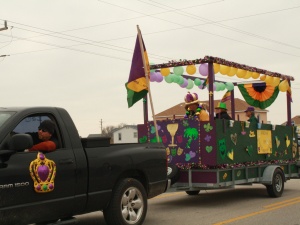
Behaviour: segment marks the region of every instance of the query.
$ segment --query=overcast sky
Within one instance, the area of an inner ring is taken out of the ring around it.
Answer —
[[[188,0],[184,1],[172,0],[63,0],[42,1],[38,0],[10,0],[1,2],[0,13],[0,28],[4,26],[4,20],[7,20],[8,30],[0,31],[0,55],[10,55],[0,58],[1,90],[1,106],[56,106],[65,108],[69,112],[76,124],[80,135],[85,136],[91,133],[100,133],[100,122],[102,118],[103,126],[116,125],[121,123],[132,124],[143,123],[143,110],[141,101],[129,109],[127,107],[125,83],[128,78],[137,31],[136,25],[140,26],[150,62],[158,64],[173,60],[202,58],[207,55],[223,58],[227,60],[293,76],[295,80],[292,84],[293,97],[292,116],[300,115],[299,104],[300,79],[298,80],[300,52],[300,0],[294,0]],[[181,102],[188,90],[175,84],[163,83],[151,83],[154,108],[154,112],[158,113]],[[285,94],[281,92],[276,103],[269,107],[268,120],[278,124],[286,121]],[[207,90],[199,90],[196,86],[190,92],[197,92],[201,100],[208,100]],[[217,92],[215,98],[221,98],[224,92]],[[242,98],[237,88],[234,96]],[[216,80],[222,76],[217,74]],[[230,81],[237,81],[236,77]]]

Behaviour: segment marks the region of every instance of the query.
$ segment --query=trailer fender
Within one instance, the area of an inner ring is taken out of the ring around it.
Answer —
[[[278,168],[279,169],[280,169],[284,176],[284,173],[282,169],[279,165],[271,165],[267,167],[266,167],[263,173],[263,175],[260,183],[265,184],[263,185],[268,185],[272,184],[274,171]]]

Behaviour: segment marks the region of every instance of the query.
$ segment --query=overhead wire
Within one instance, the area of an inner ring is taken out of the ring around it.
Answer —
[[[11,44],[13,39],[12,31],[13,27],[11,27],[10,32],[10,40],[7,44],[7,41],[5,45],[0,47],[0,49],[2,49]]]
[[[208,25],[212,25],[220,27],[240,33],[260,39],[264,40],[278,44],[293,48],[300,49],[300,47],[292,45],[278,41],[268,38],[255,34],[239,29],[229,26],[223,24],[219,22],[207,19],[191,13],[183,12],[183,9],[174,8],[174,7],[152,0],[151,2],[153,2],[159,6],[157,6],[153,4],[151,4],[142,0],[138,0],[141,2],[157,7],[161,8],[160,6],[162,6],[166,8],[170,8],[177,11],[176,12],[177,14],[182,15],[186,17],[192,18],[194,19],[203,21],[205,23],[201,24],[193,25],[194,27],[199,26]],[[290,9],[300,8],[300,6],[297,7],[289,8]],[[282,11],[284,10],[277,10],[277,12]]]
[[[128,49],[128,54],[130,49],[118,46],[106,44],[105,42],[112,40],[115,40],[127,38],[132,38],[133,36],[124,37],[120,38],[112,39],[107,40],[98,42],[83,38],[76,37],[71,35],[64,34],[60,32],[55,32],[40,28],[36,28],[36,27],[10,21],[10,22],[21,25],[31,27],[37,29],[43,30],[51,33],[47,34],[22,28],[17,28],[33,32],[39,33],[42,35],[46,35],[64,39],[69,40],[69,39],[57,36],[51,35],[52,32],[53,33],[59,34],[70,37],[89,41],[90,43],[84,42],[80,42],[76,40],[72,40],[70,41],[75,41],[81,43],[80,45],[93,45],[99,47],[107,48],[110,49],[118,51],[122,51],[123,50],[115,49],[108,47],[95,45],[93,43],[100,43],[106,45],[112,46],[118,48]],[[226,37],[221,35],[217,35],[218,36],[235,41],[241,42],[250,45],[281,53],[286,54],[297,57],[300,57],[300,56],[291,54],[284,52],[276,50],[263,47],[238,40]],[[181,24],[175,23],[171,21],[167,20],[163,20],[175,24],[181,26],[180,28],[170,29],[166,31],[188,28],[192,28],[196,25],[190,26],[184,26]],[[117,5],[103,1],[104,0],[98,0],[101,2],[108,4],[138,13],[142,14],[135,10],[128,9],[128,8]],[[292,8],[283,9],[269,12],[268,12],[257,14],[255,15],[259,15],[276,12],[293,9],[293,8],[297,8],[299,7],[294,7]],[[206,23],[199,25],[212,24],[220,22],[218,21],[211,21],[207,20]],[[174,8],[170,9],[172,10],[168,10],[161,13],[163,13],[167,12],[178,11],[178,9]],[[155,33],[167,32],[165,31],[160,31],[156,32],[147,33],[144,35],[157,34]],[[214,35],[216,35],[216,34],[211,33],[196,29],[196,30]],[[149,16],[153,17],[153,16],[153,14],[143,14],[144,16]],[[190,8],[196,6],[185,7],[184,9]],[[155,55],[158,57],[167,58],[169,57],[164,57]],[[164,19],[154,17],[155,18],[160,20]],[[248,16],[243,16],[245,17],[241,17],[239,18],[243,18],[248,17]],[[44,50],[36,50],[39,51],[46,51],[46,49]],[[26,40],[28,39],[20,38],[22,40]],[[219,2],[221,1],[215,1],[217,2],[212,2],[214,3]],[[61,46],[57,48],[61,48],[64,46]],[[235,19],[239,19],[237,18],[233,18],[233,20]],[[52,50],[54,48],[52,48],[48,50]],[[255,16],[253,15],[249,15],[250,18],[250,16]],[[231,19],[227,19],[226,21],[230,20]],[[76,45],[72,45],[71,47],[75,46]],[[29,51],[32,52],[37,52],[35,51]],[[140,1],[144,3],[146,2]],[[156,15],[158,14],[160,13],[156,13]],[[132,51],[129,52],[132,53]],[[160,3],[155,3],[158,4]],[[42,43],[45,44],[47,43]],[[74,50],[76,49],[71,49]],[[153,55],[155,54],[150,54]]]

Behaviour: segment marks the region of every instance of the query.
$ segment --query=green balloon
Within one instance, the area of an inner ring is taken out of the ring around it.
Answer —
[[[179,75],[177,76],[181,76],[183,74],[184,70],[182,66],[177,66],[179,67],[174,67],[173,70],[174,74]]]
[[[194,84],[193,80],[189,79],[188,80],[188,84],[186,88],[187,89],[192,89],[194,85]]]
[[[202,81],[198,78],[197,77],[194,81],[194,83],[196,86],[200,86],[202,83]]]
[[[181,76],[174,75],[173,77],[173,81],[174,83],[178,83],[180,80],[180,78]]]
[[[172,83],[173,82],[173,78],[172,78],[171,74],[169,75],[164,77],[164,80],[168,83]]]
[[[178,76],[179,78],[178,84],[181,85],[184,83],[184,78],[182,76]]]
[[[225,83],[226,88],[228,91],[232,91],[234,88],[234,84],[232,82],[229,82]]]
[[[226,86],[224,83],[219,83],[219,87],[221,91],[225,90]]]
[[[220,91],[220,83],[218,82],[213,83],[215,84],[216,89],[214,90],[219,91]]]

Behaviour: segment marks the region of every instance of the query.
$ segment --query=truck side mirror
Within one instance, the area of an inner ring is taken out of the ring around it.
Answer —
[[[9,142],[9,149],[12,150],[19,151],[23,151],[32,147],[33,146],[33,142],[32,137],[28,134],[16,134],[12,136]]]

